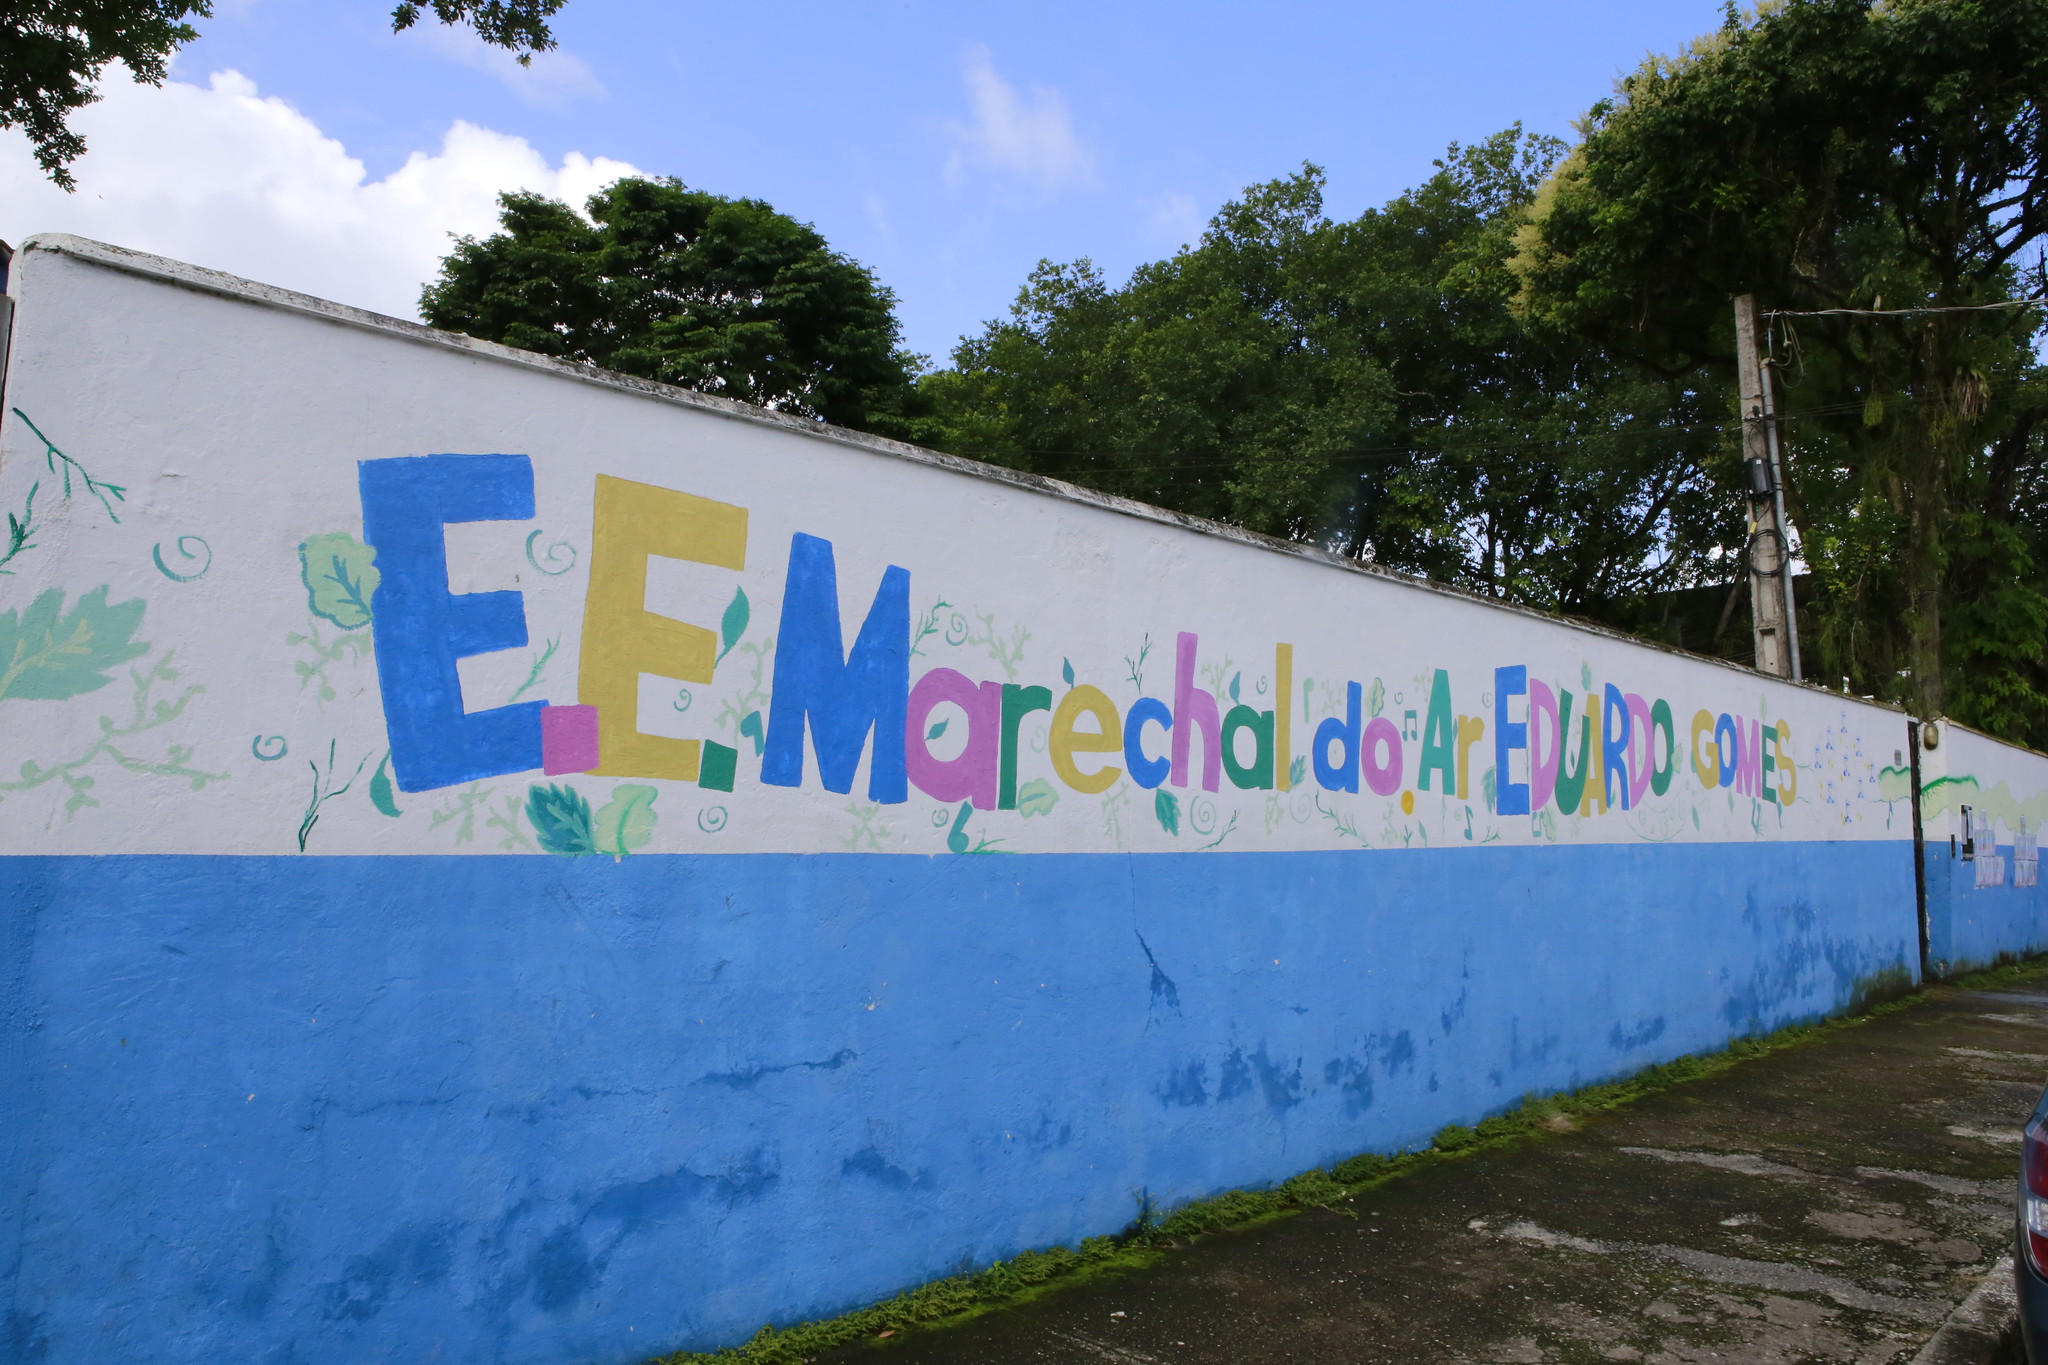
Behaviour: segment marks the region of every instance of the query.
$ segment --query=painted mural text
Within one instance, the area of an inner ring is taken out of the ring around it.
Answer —
[[[850,793],[865,760],[867,800],[902,804],[912,791],[986,811],[1018,809],[1023,726],[1042,714],[1051,773],[1076,793],[1102,793],[1126,777],[1137,787],[1285,791],[1308,780],[1329,793],[1473,798],[1475,749],[1493,764],[1488,802],[1502,815],[1593,815],[1626,810],[1667,792],[1683,766],[1705,787],[1786,805],[1798,791],[1789,724],[1698,709],[1681,735],[1672,703],[1615,685],[1553,686],[1519,663],[1494,669],[1488,715],[1459,714],[1448,670],[1434,669],[1422,714],[1368,715],[1363,683],[1344,681],[1341,706],[1309,728],[1296,722],[1294,645],[1273,645],[1270,703],[1262,708],[1198,685],[1201,636],[1184,630],[1174,636],[1170,694],[1117,702],[1102,687],[1067,676],[1060,696],[1047,685],[972,678],[947,666],[912,675],[911,573],[887,567],[849,643],[832,541],[798,532],[789,546],[759,772],[764,785],[799,788],[812,768],[825,791]],[[401,791],[417,792],[532,770],[674,780],[731,792],[742,754],[715,741],[661,737],[640,731],[637,710],[641,674],[708,685],[719,657],[719,633],[646,610],[647,561],[658,555],[738,572],[747,568],[747,510],[661,487],[598,475],[575,705],[535,700],[466,712],[456,665],[460,658],[527,644],[522,593],[449,591],[443,527],[452,523],[533,518],[532,464],[522,455],[438,455],[363,461],[359,479],[366,542],[374,548],[379,576],[372,621],[393,774]],[[965,737],[941,757],[932,742],[957,723]]]

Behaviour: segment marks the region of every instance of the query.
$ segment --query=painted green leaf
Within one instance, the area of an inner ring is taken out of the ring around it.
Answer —
[[[1368,695],[1368,713],[1371,718],[1380,716],[1384,707],[1386,692],[1383,681],[1379,678],[1375,677]]]
[[[586,856],[598,852],[590,806],[586,799],[568,785],[532,785],[526,805],[526,815],[535,832],[538,845],[545,851],[566,856]]]
[[[1038,778],[1023,783],[1018,789],[1016,806],[1024,817],[1049,814],[1058,803],[1059,794],[1048,779]]]
[[[1155,815],[1163,829],[1171,835],[1178,836],[1180,829],[1180,816],[1179,803],[1176,796],[1162,787],[1155,792]]]
[[[1075,684],[1075,673],[1070,661],[1063,657],[1062,672],[1064,681],[1069,688]]]
[[[719,659],[731,650],[744,633],[750,621],[750,605],[743,588],[736,588],[735,596],[722,615],[720,631],[721,645]]]
[[[1229,685],[1228,692],[1231,700],[1235,703],[1240,701],[1241,672],[1233,675]]]
[[[375,549],[361,544],[344,531],[311,536],[300,545],[303,578],[311,612],[348,631],[360,628],[370,622],[372,598],[381,578],[375,566]]]
[[[368,793],[374,807],[385,816],[395,818],[401,816],[401,810],[396,806],[393,786],[388,774],[389,755],[388,751],[369,783]]]
[[[1306,780],[1307,762],[1306,755],[1295,755],[1291,761],[1289,768],[1290,786],[1299,786]]]
[[[51,588],[38,595],[24,611],[0,613],[0,698],[58,700],[96,690],[111,680],[107,671],[146,652],[149,645],[131,638],[141,625],[146,603],[139,599],[109,605],[107,585],[81,595],[68,612],[63,609],[63,591]]]
[[[619,856],[646,846],[650,841],[657,821],[653,807],[658,789],[645,784],[623,783],[614,788],[611,799],[596,811],[593,824],[594,841],[598,852]]]
[[[938,738],[944,734],[950,723],[948,720],[940,720],[934,724],[927,730],[925,738],[929,741]]]

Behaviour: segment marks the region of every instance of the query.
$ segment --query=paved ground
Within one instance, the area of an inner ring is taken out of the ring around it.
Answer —
[[[964,1324],[851,1348],[831,1358],[900,1365],[916,1362],[1239,1365],[1267,1362],[1756,1362],[1909,1362],[2009,1248],[2019,1131],[2048,1074],[2048,966],[1996,994],[1937,990],[1926,1003],[1657,1096],[1554,1137],[1436,1165],[1359,1198],[1356,1220],[1320,1210],[1177,1250],[1150,1268],[1084,1284]]]

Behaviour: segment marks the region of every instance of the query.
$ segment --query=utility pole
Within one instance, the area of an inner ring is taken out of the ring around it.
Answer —
[[[1743,558],[1750,577],[1756,669],[1776,677],[1798,680],[1801,676],[1793,586],[1773,398],[1768,372],[1762,361],[1755,296],[1741,295],[1734,299],[1738,367],[1743,425],[1749,535]]]

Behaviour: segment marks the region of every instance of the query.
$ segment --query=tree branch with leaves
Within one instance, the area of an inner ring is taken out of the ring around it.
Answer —
[[[86,150],[85,140],[69,125],[72,116],[98,99],[100,81],[108,66],[119,63],[139,84],[162,85],[175,50],[199,36],[189,20],[211,18],[211,0],[0,0],[0,129],[18,127],[26,134],[38,164],[53,182],[69,191],[76,186],[70,167]],[[431,0],[427,7],[442,24],[471,27],[484,42],[514,52],[521,64],[556,45],[547,22],[567,0]],[[421,4],[401,2],[392,14],[394,32],[411,28],[424,16]]]

